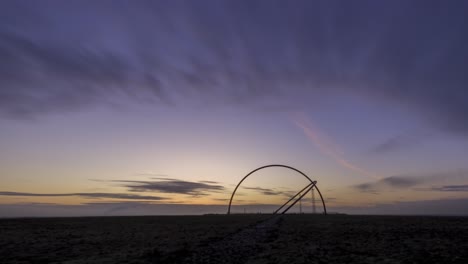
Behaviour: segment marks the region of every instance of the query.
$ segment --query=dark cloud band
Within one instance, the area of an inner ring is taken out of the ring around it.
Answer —
[[[450,192],[468,192],[468,185],[447,185],[439,187],[434,187],[429,190],[433,191]]]
[[[152,192],[165,193],[178,194],[193,195],[197,196],[204,195],[215,192],[220,192],[225,190],[225,187],[215,182],[207,181],[194,182],[175,179],[169,178],[158,178],[151,181],[118,180],[113,180],[112,182],[120,183],[130,191],[133,192]]]
[[[52,5],[26,3],[21,1],[7,1],[0,3],[0,115],[11,118],[22,118],[55,111],[70,111],[96,104],[108,103],[115,97],[123,96],[139,99],[153,98],[150,102],[171,102],[173,97],[181,95],[195,100],[200,96],[237,103],[273,97],[278,105],[286,92],[300,98],[314,98],[323,96],[325,90],[330,93],[357,93],[374,98],[410,105],[441,128],[456,132],[468,133],[468,103],[466,64],[468,60],[468,39],[466,14],[468,5],[467,1],[414,1],[155,1],[76,2],[72,4],[56,0]]]
[[[417,175],[404,175],[387,177],[376,181],[363,183],[362,184],[354,185],[353,188],[360,191],[376,193],[381,190],[402,189],[406,189],[430,184],[432,185],[443,182],[448,180],[453,181],[466,181],[468,178],[468,170],[458,170],[456,171],[449,171],[437,173]],[[415,190],[436,191],[462,191],[467,190],[467,185],[447,185],[440,187],[423,188],[421,187],[415,188]]]

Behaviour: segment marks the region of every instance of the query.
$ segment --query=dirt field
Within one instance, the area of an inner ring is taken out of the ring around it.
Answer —
[[[289,263],[468,263],[468,218],[456,217],[358,216],[334,215],[290,215],[275,217],[264,215],[212,215],[206,216],[105,217],[97,218],[52,218],[30,219],[0,219],[0,263]]]

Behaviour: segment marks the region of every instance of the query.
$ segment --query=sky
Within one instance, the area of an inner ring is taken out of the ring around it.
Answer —
[[[225,213],[233,188],[250,171],[267,164],[283,164],[297,168],[316,181],[330,212],[358,214],[405,214],[468,215],[468,30],[468,1],[403,0],[387,1],[302,1],[248,0],[154,1],[0,1],[0,217]],[[282,168],[268,168],[252,175],[241,186],[233,201],[233,212],[271,212],[309,183],[299,173]],[[304,212],[312,212],[312,198],[307,194],[302,203]]]

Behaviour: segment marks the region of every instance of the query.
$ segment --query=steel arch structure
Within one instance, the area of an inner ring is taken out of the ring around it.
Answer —
[[[258,168],[250,172],[245,176],[240,181],[235,188],[232,194],[229,202],[227,214],[229,215],[231,211],[231,209],[232,201],[236,192],[238,188],[246,178],[247,178],[251,175],[260,170],[273,167],[280,167],[292,170],[298,173],[303,176],[308,180],[309,180],[312,187],[316,189],[319,194],[320,197],[322,202],[324,213],[325,214],[327,214],[326,207],[323,197],[320,191],[316,185],[316,181],[314,181],[304,173],[301,171],[293,167],[285,165],[279,164],[269,164],[271,165],[266,165]]]

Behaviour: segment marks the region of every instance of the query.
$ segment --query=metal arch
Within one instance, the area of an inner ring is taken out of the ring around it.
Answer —
[[[325,203],[322,194],[314,183],[314,181],[304,173],[297,169],[293,167],[285,165],[279,164],[269,164],[271,165],[266,165],[258,168],[250,172],[245,176],[240,181],[235,188],[231,196],[229,203],[228,210],[227,214],[230,214],[232,201],[235,194],[238,188],[244,180],[250,176],[252,174],[258,171],[266,168],[275,167],[281,167],[285,168],[290,169],[297,172],[303,176],[307,179],[308,179],[318,192],[323,204],[324,214],[327,214]]]

